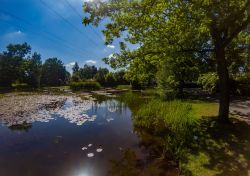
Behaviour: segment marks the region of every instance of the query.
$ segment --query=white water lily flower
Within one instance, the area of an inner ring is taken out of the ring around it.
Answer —
[[[94,157],[94,153],[89,153],[88,152],[87,157],[91,158]]]
[[[82,147],[83,152],[85,150],[87,150],[87,147]]]
[[[105,120],[107,120],[107,122],[109,122],[115,120],[113,118],[109,118]]]
[[[101,148],[99,148],[95,150],[99,153],[103,151],[103,149]]]

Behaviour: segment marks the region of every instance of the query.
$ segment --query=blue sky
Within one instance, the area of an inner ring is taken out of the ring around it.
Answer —
[[[81,19],[79,15],[83,16],[85,15],[82,9],[83,2],[89,0],[0,0],[1,5],[0,8],[0,50],[4,51],[8,43],[21,43],[26,42],[31,45],[33,53],[35,51],[41,54],[43,61],[48,58],[53,57],[57,57],[62,60],[69,70],[76,60],[82,67],[85,63],[94,64],[98,67],[109,67],[102,62],[102,58],[106,57],[114,53],[119,51],[118,40],[109,46],[105,46],[101,31],[104,27],[104,22],[98,27],[84,27],[81,22]]]

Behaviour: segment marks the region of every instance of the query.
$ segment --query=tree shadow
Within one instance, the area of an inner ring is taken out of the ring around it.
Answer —
[[[209,170],[214,170],[218,172],[212,175],[222,176],[233,176],[237,175],[244,176],[248,176],[250,171],[250,125],[243,121],[238,120],[234,118],[231,119],[231,123],[225,124],[219,122],[214,118],[204,118],[207,120],[202,120],[196,132],[198,139],[197,143],[191,144],[191,155],[198,157],[199,153],[203,153],[209,158],[209,162],[201,166]],[[190,169],[187,175],[194,175]],[[189,162],[187,157],[185,162]]]

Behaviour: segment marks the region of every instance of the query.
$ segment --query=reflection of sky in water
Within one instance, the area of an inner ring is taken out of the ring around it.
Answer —
[[[137,136],[132,132],[133,130],[131,119],[131,111],[120,102],[113,99],[107,100],[99,104],[93,101],[85,100],[81,102],[69,98],[61,108],[45,111],[40,111],[46,114],[41,115],[40,120],[34,120],[31,127],[25,131],[12,130],[6,126],[0,126],[0,175],[7,176],[57,176],[105,176],[110,165],[110,160],[116,159],[120,158],[123,149],[132,148],[139,151],[138,143],[139,143]],[[88,153],[94,153],[93,157],[88,157]],[[83,146],[88,149],[82,150]],[[89,143],[93,146],[88,147]],[[46,121],[47,123],[42,123]],[[99,152],[101,147],[101,152]]]
[[[83,125],[85,122],[90,121],[94,121],[96,118],[96,114],[93,114],[97,108],[103,108],[107,110],[103,113],[105,113],[106,117],[105,116],[107,122],[109,122],[113,120],[113,118],[108,118],[109,113],[120,112],[124,109],[123,104],[117,101],[112,100],[108,100],[100,104],[94,103],[94,101],[92,100],[82,100],[78,97],[68,97],[63,106],[52,109],[42,109],[36,112],[37,113],[30,114],[23,116],[18,116],[10,119],[6,119],[2,120],[2,123],[6,124],[8,126],[18,125],[22,125],[24,123],[45,122],[50,122],[48,121],[53,120],[57,117],[62,117],[66,119],[71,123],[75,124],[79,126]],[[90,115],[86,112],[90,110],[92,111],[92,115]]]
[[[91,109],[93,102],[92,100],[84,100],[84,101],[79,98],[75,97],[68,97],[63,106],[64,107],[57,107],[54,109],[42,109],[36,112],[37,113],[30,114],[23,116],[18,116],[15,118],[8,119],[4,119],[3,122],[4,123],[8,126],[16,125],[20,125],[26,122],[26,123],[43,122],[48,122],[51,120],[55,119],[55,117],[62,117],[66,119],[71,123],[73,123],[77,125],[81,125],[87,121],[93,121],[97,118],[96,117],[95,115],[91,116],[87,115],[86,112],[87,110]]]

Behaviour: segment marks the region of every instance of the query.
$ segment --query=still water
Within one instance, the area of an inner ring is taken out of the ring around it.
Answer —
[[[111,160],[116,160],[120,158],[125,150],[130,149],[134,151],[138,157],[144,157],[146,151],[139,147],[139,139],[133,130],[132,117],[131,110],[121,102],[114,98],[110,98],[103,101],[90,101],[86,106],[82,107],[69,100],[65,101],[64,105],[56,110],[62,113],[47,113],[50,117],[42,121],[32,121],[32,123],[24,128],[9,128],[5,123],[1,123],[0,130],[0,176],[90,176],[107,176],[111,166]],[[83,116],[88,117],[83,119],[78,116]],[[82,108],[81,112],[78,110]]]

